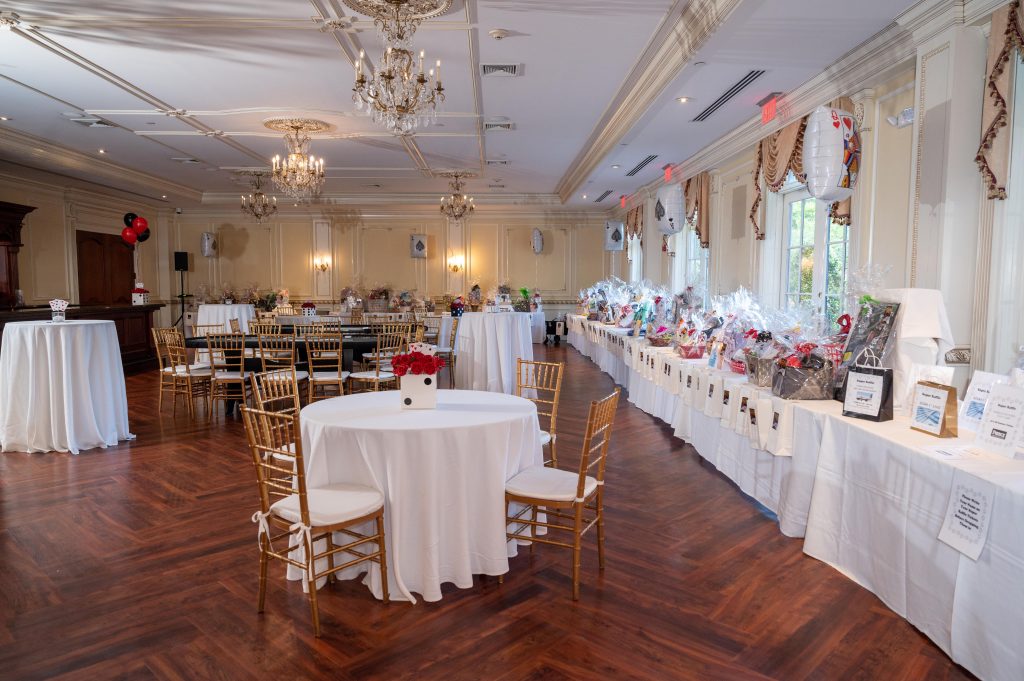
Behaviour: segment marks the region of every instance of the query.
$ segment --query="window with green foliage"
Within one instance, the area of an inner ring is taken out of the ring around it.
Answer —
[[[834,329],[836,318],[841,314],[846,290],[849,248],[849,227],[831,222],[828,216],[828,204],[812,198],[804,188],[786,193],[784,211],[786,242],[784,268],[784,302],[787,309],[798,307],[810,307],[823,314]]]

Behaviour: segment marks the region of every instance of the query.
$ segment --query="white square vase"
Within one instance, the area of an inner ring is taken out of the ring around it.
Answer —
[[[400,378],[400,398],[403,409],[436,409],[438,379],[438,375],[424,375],[406,374]]]

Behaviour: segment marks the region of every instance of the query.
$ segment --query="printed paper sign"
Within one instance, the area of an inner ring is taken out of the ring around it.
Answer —
[[[980,555],[987,539],[991,510],[995,489],[991,483],[974,477],[959,469],[954,475],[944,522],[937,538],[966,556],[976,561]]]
[[[844,407],[845,411],[877,417],[880,412],[883,394],[884,377],[880,375],[874,375],[859,373],[852,371],[848,373]]]
[[[911,413],[912,427],[934,435],[939,435],[942,429],[942,421],[948,395],[947,391],[925,385],[918,384],[915,390],[915,394]]]
[[[960,409],[960,423],[970,431],[978,432],[992,389],[995,385],[1009,383],[1009,376],[980,371],[975,371]]]
[[[1024,448],[1024,389],[1005,384],[993,385],[977,435],[976,444],[984,449],[1014,459],[1016,448]]]

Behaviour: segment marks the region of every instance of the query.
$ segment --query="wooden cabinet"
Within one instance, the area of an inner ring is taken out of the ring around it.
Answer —
[[[18,260],[18,253],[22,245],[21,238],[24,217],[36,209],[33,207],[0,201],[0,309],[12,308],[15,304],[16,298],[16,291],[19,287]]]

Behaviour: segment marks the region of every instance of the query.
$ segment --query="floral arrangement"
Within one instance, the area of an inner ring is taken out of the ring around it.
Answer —
[[[396,376],[401,377],[407,374],[418,375],[435,375],[446,366],[444,359],[438,356],[425,354],[417,351],[395,355],[391,361],[392,371]]]
[[[286,288],[281,288],[276,293],[276,305],[285,305],[289,304],[289,290]]]
[[[518,290],[520,297],[513,301],[513,309],[518,312],[529,312],[531,303],[530,298],[530,292],[528,288],[523,287]]]
[[[316,303],[309,301],[307,301],[302,303],[301,307],[303,310],[308,309],[316,309]]]
[[[131,291],[132,294],[148,294],[150,291],[142,287],[141,283],[137,282],[135,287]]]
[[[510,284],[506,281],[499,283],[497,290],[498,295],[511,295],[512,290]]]
[[[233,301],[239,299],[235,290],[232,284],[228,283],[224,283],[222,289],[220,297],[222,301]]]
[[[256,308],[263,311],[271,311],[276,307],[278,300],[278,295],[276,291],[269,291],[261,296],[257,296],[256,301],[251,301]]]
[[[474,282],[468,294],[468,298],[470,305],[479,306],[482,301],[482,290],[479,282]]]

